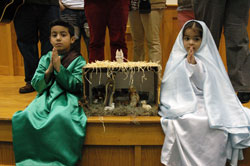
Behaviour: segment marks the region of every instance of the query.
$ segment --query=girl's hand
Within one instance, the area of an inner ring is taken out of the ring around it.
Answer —
[[[189,51],[188,52],[187,59],[188,63],[192,64],[196,64],[196,61],[194,55],[194,51],[193,47],[190,47]]]
[[[59,55],[58,57],[58,53],[55,47],[54,47],[52,51],[52,59],[51,57],[54,69],[58,72],[60,72],[61,60]]]

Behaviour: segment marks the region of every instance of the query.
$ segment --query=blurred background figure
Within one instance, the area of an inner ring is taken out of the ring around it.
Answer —
[[[89,62],[93,62],[96,60],[104,60],[104,51],[105,37],[106,27],[108,27],[110,40],[111,54],[111,61],[115,60],[116,51],[120,49],[123,51],[125,59],[127,56],[127,48],[125,40],[126,25],[127,25],[129,5],[129,0],[85,0],[85,12],[89,26],[90,33],[89,56]]]
[[[61,12],[60,15],[61,19],[73,25],[75,30],[75,35],[76,39],[74,47],[77,47],[74,49],[80,52],[81,50],[81,37],[82,35],[88,52],[89,40],[90,42],[89,28],[85,14],[84,9],[84,0],[59,0],[60,8]]]
[[[35,91],[30,82],[33,76],[38,65],[39,59],[38,44],[39,40],[41,44],[41,55],[45,54],[52,49],[52,44],[51,46],[49,38],[50,32],[49,27],[49,23],[54,20],[59,18],[59,5],[58,0],[25,0],[25,3],[18,10],[15,17],[14,21],[14,25],[16,33],[17,39],[17,44],[20,51],[23,57],[24,61],[25,79],[26,85],[18,90],[21,93],[27,93]]]
[[[238,96],[241,102],[244,103],[248,102],[250,99],[250,59],[249,42],[247,29],[249,14],[250,1],[248,0],[194,0],[194,6],[195,18],[203,21],[206,23],[210,30],[218,48],[219,46],[220,40],[223,26],[226,46],[226,52],[228,73],[233,86],[236,92],[238,92]]]
[[[160,34],[160,28],[162,21],[163,13],[166,6],[166,0],[150,0],[152,1],[144,0],[131,0],[130,8],[129,17],[131,32],[133,43],[133,53],[134,61],[144,61],[145,59],[144,40],[145,37],[146,39],[148,49],[149,61],[161,63],[162,61],[162,55],[159,32]]]

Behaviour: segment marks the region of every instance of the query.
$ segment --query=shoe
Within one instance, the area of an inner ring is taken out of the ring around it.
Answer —
[[[35,90],[32,86],[31,84],[27,83],[26,84],[23,88],[22,86],[19,90],[19,93],[29,93],[35,91]]]
[[[237,95],[242,104],[244,103],[248,103],[250,100],[250,93],[248,92],[238,92],[238,94]]]

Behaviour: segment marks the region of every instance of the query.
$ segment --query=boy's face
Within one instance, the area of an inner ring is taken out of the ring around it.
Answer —
[[[198,30],[192,28],[188,28],[188,30],[187,28],[184,34],[183,41],[184,48],[185,48],[188,53],[190,51],[188,50],[192,47],[193,47],[193,51],[196,52],[199,48],[201,44],[202,40],[202,39],[198,31]]]
[[[75,40],[74,36],[71,37],[69,33],[68,28],[67,28],[63,26],[57,25],[59,26],[53,26],[51,29],[50,41],[52,45],[52,46],[56,48],[59,54],[62,54],[67,52],[70,51],[71,44],[73,44]]]

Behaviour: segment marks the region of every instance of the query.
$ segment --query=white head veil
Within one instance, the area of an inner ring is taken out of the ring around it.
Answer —
[[[232,86],[220,56],[211,34],[204,22],[200,21],[196,21],[202,26],[203,32],[201,47],[195,53],[195,58],[201,62],[205,70],[205,79],[203,87],[203,94],[205,105],[209,120],[210,127],[224,130],[229,133],[234,134],[232,145],[238,148],[242,148],[250,146],[249,134],[250,118],[250,110],[242,106],[242,105],[238,99]],[[185,114],[196,111],[197,101],[189,79],[185,65],[185,60],[187,53],[183,44],[183,28],[182,28],[176,40],[167,63],[163,77],[161,86],[160,101],[160,109],[159,114],[164,118],[176,118]]]

